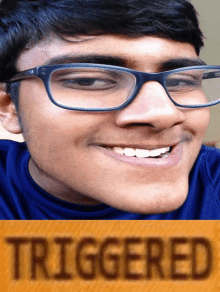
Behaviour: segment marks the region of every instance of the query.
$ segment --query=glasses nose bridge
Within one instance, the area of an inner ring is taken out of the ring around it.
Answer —
[[[151,81],[155,81],[159,83],[164,89],[169,98],[170,98],[168,93],[166,89],[165,82],[165,77],[163,73],[163,72],[156,73],[138,72],[138,78],[139,80],[137,86],[138,88],[135,95],[132,100],[135,98],[142,88],[145,83]]]
[[[141,76],[141,84],[142,82],[141,86],[143,86],[144,83],[151,81],[155,81],[162,85],[164,88],[164,79],[162,74],[160,73],[162,72],[158,73],[150,73],[140,72],[142,73]]]

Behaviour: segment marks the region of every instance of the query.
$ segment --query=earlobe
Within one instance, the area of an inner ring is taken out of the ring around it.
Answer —
[[[5,84],[0,83],[0,119],[4,128],[8,131],[14,134],[20,134],[21,132],[21,128],[19,123],[18,114],[16,110],[15,106],[10,96],[6,91],[6,87]]]

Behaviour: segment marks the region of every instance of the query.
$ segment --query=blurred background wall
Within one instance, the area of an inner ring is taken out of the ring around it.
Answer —
[[[199,14],[200,24],[206,38],[205,41],[205,47],[202,49],[200,57],[209,65],[220,65],[220,0],[191,0],[191,2],[195,7]],[[210,143],[215,143],[220,148],[220,135],[220,105],[218,105],[210,108],[211,114],[211,122],[205,137],[205,142]],[[5,131],[0,125],[0,139],[11,139],[19,141],[23,140],[22,139],[22,135],[13,135]]]
[[[209,65],[220,65],[220,0],[191,0],[191,2],[195,7],[199,14],[200,25],[205,37],[204,41],[205,45],[201,52],[200,57],[202,59]],[[212,141],[217,143],[218,148],[220,148],[220,143],[217,142],[220,141],[220,104],[210,108],[211,116],[211,120],[205,139],[206,142],[212,142]]]

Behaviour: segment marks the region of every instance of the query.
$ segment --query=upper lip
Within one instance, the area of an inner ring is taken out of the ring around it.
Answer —
[[[164,136],[154,140],[153,137],[151,137],[141,138],[134,135],[129,135],[129,138],[121,140],[123,138],[117,135],[112,137],[107,135],[107,137],[103,139],[99,139],[91,141],[89,145],[93,146],[109,148],[117,147],[126,148],[142,149],[151,150],[163,148],[168,147],[172,147],[176,146],[181,143],[185,142],[189,142],[193,139],[193,135],[190,133],[173,134],[174,135]],[[108,138],[110,137],[111,139]],[[137,141],[139,142],[134,142]]]

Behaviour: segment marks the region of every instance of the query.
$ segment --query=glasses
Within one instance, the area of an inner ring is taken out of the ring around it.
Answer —
[[[81,111],[107,111],[118,110],[124,108],[132,102],[138,94],[144,83],[151,81],[155,81],[162,85],[169,98],[176,106],[186,108],[200,108],[214,105],[220,103],[220,66],[196,66],[186,67],[168,71],[156,73],[146,73],[122,67],[108,65],[88,64],[81,64],[71,64],[42,66],[17,73],[13,78],[8,81],[9,83],[35,77],[40,78],[43,82],[50,100],[56,105],[65,109]]]

